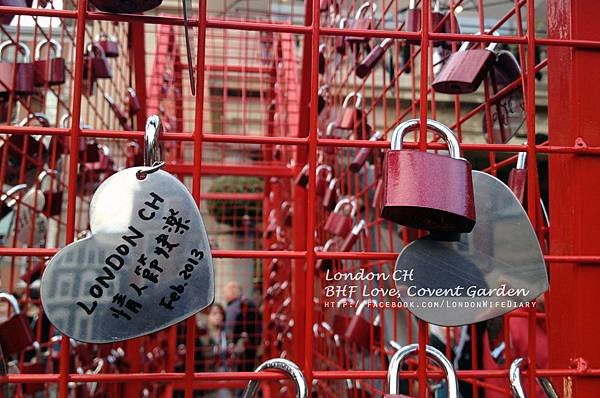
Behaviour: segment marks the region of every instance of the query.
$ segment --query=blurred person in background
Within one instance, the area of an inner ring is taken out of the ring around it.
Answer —
[[[234,370],[241,371],[253,371],[257,363],[257,352],[260,344],[261,336],[261,318],[256,304],[250,299],[244,296],[240,284],[235,281],[231,281],[224,286],[224,297],[227,302],[225,329],[230,346],[232,351],[236,358]]]

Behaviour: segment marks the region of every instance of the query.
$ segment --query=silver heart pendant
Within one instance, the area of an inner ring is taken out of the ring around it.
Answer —
[[[516,309],[535,305],[533,300],[548,289],[548,277],[542,252],[537,237],[525,211],[510,189],[498,179],[486,173],[473,170],[473,180],[477,221],[472,233],[460,234],[460,241],[441,241],[425,238],[412,242],[403,249],[396,262],[394,277],[399,297],[407,309],[417,317],[430,323],[443,326],[459,326],[487,320],[504,314]]]
[[[199,211],[192,197],[185,186],[169,173],[159,170],[148,172],[148,167],[135,167],[123,170],[109,177],[95,192],[90,205],[90,217],[91,235],[60,250],[49,262],[42,277],[41,292],[42,305],[51,323],[62,333],[79,341],[95,343],[115,342],[152,333],[175,324],[200,311],[214,301],[214,280],[212,258],[206,231]],[[145,173],[145,179],[137,178],[140,172]]]

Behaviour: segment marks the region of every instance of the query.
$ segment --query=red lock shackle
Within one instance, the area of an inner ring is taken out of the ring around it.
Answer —
[[[398,374],[401,366],[404,361],[408,356],[417,352],[419,348],[419,344],[412,344],[401,348],[393,355],[389,362],[388,373],[387,377],[389,390],[389,395],[400,395],[400,386]],[[438,365],[444,369],[447,377],[447,382],[448,398],[458,398],[458,381],[453,366],[443,353],[430,345],[426,345],[426,354],[434,360]]]
[[[259,365],[255,370],[256,373],[266,370],[271,369],[284,373],[289,376],[294,383],[297,391],[296,398],[308,398],[308,388],[303,374],[299,367],[292,361],[282,358],[277,358],[268,360]],[[244,390],[243,398],[250,398],[254,397],[258,389],[259,381],[257,380],[251,380],[248,384],[245,391]]]
[[[62,56],[62,47],[59,42],[53,39],[47,39],[39,42],[36,46],[34,52],[34,60],[38,61],[41,57],[41,50],[43,46],[48,45],[54,49],[56,58],[61,58]]]

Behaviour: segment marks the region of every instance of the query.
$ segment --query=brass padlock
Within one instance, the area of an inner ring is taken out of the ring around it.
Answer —
[[[391,358],[389,364],[387,377],[389,393],[385,394],[383,398],[409,398],[405,395],[401,394],[401,392],[398,374],[401,366],[405,360],[409,355],[417,353],[419,348],[419,344],[412,344],[400,348]],[[446,375],[447,387],[447,398],[459,398],[459,391],[458,380],[452,364],[441,351],[432,346],[427,345],[425,346],[427,357],[432,359],[435,363],[443,369]]]
[[[448,146],[450,157],[416,150],[402,150],[402,138],[409,132],[419,127],[420,119],[413,119],[404,122],[397,126],[391,138],[391,150],[386,153],[385,160],[382,218],[405,226],[437,232],[467,233],[471,231],[475,225],[475,212],[471,164],[460,156],[460,146],[452,130],[441,123],[433,120],[427,120],[427,127],[439,134]]]
[[[442,69],[435,78],[432,84],[433,89],[437,92],[448,94],[464,94],[476,91],[487,74],[496,57],[494,50],[496,43],[490,43],[486,49],[470,48],[470,42],[464,42],[461,46],[458,52],[453,53],[447,60]]]

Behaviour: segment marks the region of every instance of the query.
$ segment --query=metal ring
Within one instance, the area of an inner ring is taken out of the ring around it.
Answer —
[[[401,365],[406,358],[410,355],[417,352],[419,348],[419,344],[411,344],[400,349],[393,355],[390,361],[388,371],[388,377],[389,394],[400,394],[400,388],[398,374]],[[431,346],[426,345],[426,353],[440,366],[444,369],[447,377],[448,398],[458,398],[458,381],[453,366],[443,353]]]
[[[296,398],[308,398],[308,390],[306,381],[299,367],[294,362],[281,358],[267,360],[259,365],[254,372],[260,372],[269,369],[277,370],[284,373],[290,377],[295,384],[297,393]],[[259,385],[259,380],[251,380],[248,384],[244,393],[243,398],[249,398],[254,397]]]
[[[160,161],[160,153],[158,143],[159,138],[162,131],[162,126],[160,118],[156,115],[152,115],[148,117],[145,128],[144,145],[144,166],[150,167],[155,165],[155,163]]]
[[[456,159],[460,159],[460,148],[458,140],[451,129],[439,122],[431,119],[427,119],[427,126],[439,134],[446,143],[451,157]],[[420,126],[420,119],[411,119],[400,124],[395,128],[390,141],[392,150],[402,150],[402,142],[404,137],[409,131],[413,131]]]
[[[165,162],[161,161],[159,162],[155,162],[154,165],[147,168],[138,170],[136,173],[136,177],[141,180],[145,179],[148,175],[156,172],[162,168],[165,164]]]

